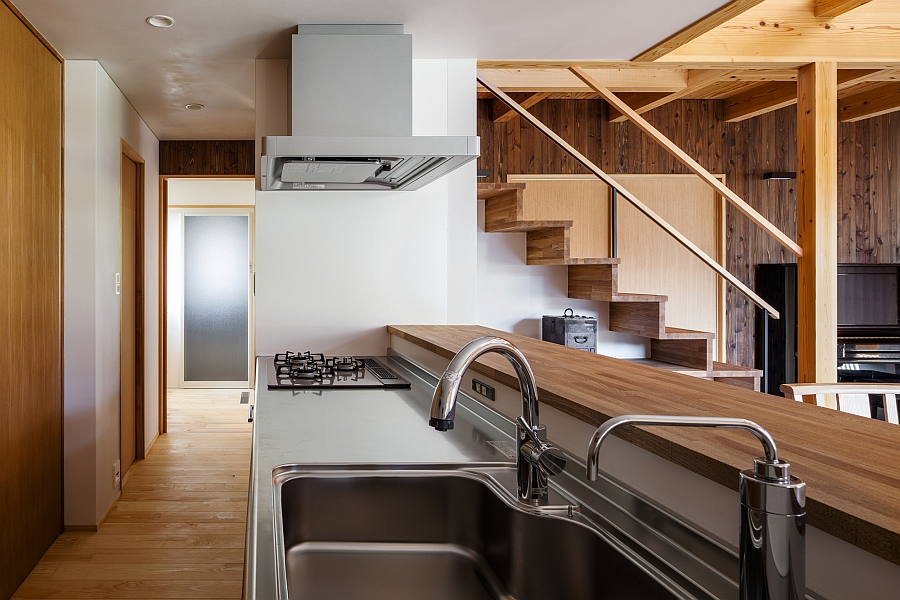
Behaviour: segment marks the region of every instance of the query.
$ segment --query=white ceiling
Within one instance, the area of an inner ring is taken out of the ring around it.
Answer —
[[[97,59],[159,139],[254,139],[254,58],[290,57],[290,34],[297,23],[404,23],[406,32],[413,35],[414,58],[540,59],[629,59],[724,4],[725,0],[355,0],[23,0],[13,0],[18,8],[66,59]],[[175,25],[167,30],[148,26],[144,19],[157,13],[174,17]],[[207,107],[201,111],[184,110],[186,103],[202,103]]]

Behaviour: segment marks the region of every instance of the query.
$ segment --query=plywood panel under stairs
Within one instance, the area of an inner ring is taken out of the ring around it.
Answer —
[[[711,332],[718,332],[719,297],[717,275],[688,251],[625,201],[619,200],[618,205],[618,253],[628,268],[620,269],[619,284],[621,290],[667,295],[666,322],[668,326]],[[717,228],[718,219],[717,210],[718,196],[702,181],[693,176],[647,175],[630,177],[621,175],[616,177],[624,186],[710,256],[718,257]]]
[[[609,257],[609,187],[598,179],[541,179],[529,178],[521,181],[527,182],[527,200],[523,205],[522,218],[528,221],[566,220],[571,222],[570,235],[570,258],[600,258]],[[520,182],[513,176],[509,176],[509,183]]]

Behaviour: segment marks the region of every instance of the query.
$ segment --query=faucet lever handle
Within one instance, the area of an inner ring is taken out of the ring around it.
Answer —
[[[529,440],[522,445],[521,452],[525,458],[534,465],[538,467],[547,475],[551,476],[560,474],[565,468],[567,460],[563,452],[557,448],[540,439],[537,434],[520,415],[517,419],[520,429],[524,431]]]
[[[524,417],[520,415],[516,420],[521,430],[524,431],[533,444],[539,447],[543,445],[544,443],[538,436],[534,429],[525,421]]]

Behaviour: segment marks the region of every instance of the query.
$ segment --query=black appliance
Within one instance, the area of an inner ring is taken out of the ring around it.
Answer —
[[[839,381],[879,380],[883,382],[900,376],[900,264],[838,264],[838,330],[837,334]],[[756,289],[760,296],[781,312],[781,319],[775,320],[767,317],[764,311],[758,308],[756,323],[756,365],[766,371],[763,388],[766,393],[780,394],[780,384],[796,382],[797,298],[797,264],[763,264],[756,267]]]
[[[376,358],[372,357],[337,356],[331,357],[316,353],[288,351],[271,357],[264,357],[267,368],[267,382],[269,388],[388,389],[410,389],[410,383],[405,380]]]
[[[542,319],[542,340],[596,353],[597,335],[597,318],[575,315],[573,309],[569,308],[564,311],[564,316],[552,316],[544,315]]]

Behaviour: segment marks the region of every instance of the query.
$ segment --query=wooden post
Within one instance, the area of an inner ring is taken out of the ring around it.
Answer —
[[[798,151],[798,240],[804,254],[798,260],[798,383],[835,383],[837,379],[837,146],[837,66],[835,62],[817,62],[801,67],[798,72],[798,118],[797,129]]]

